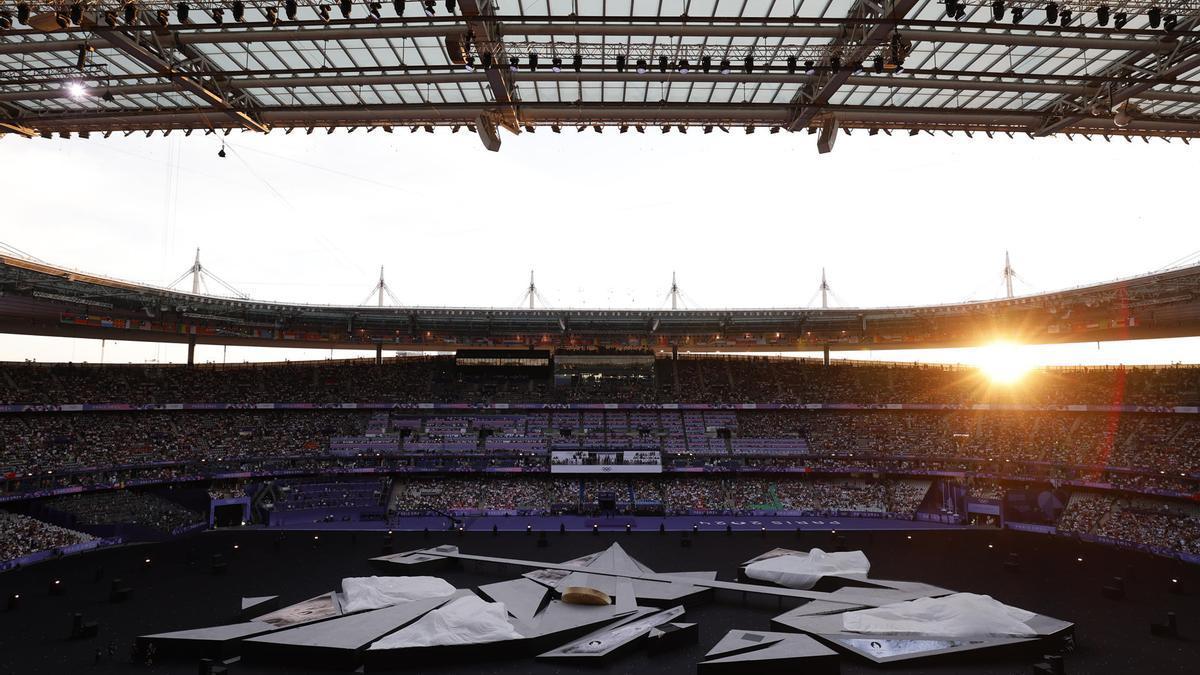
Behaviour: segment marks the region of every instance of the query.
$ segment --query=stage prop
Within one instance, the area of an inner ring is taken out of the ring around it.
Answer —
[[[609,627],[596,631],[568,644],[538,655],[538,659],[581,659],[598,662],[614,656],[635,646],[637,642],[646,637],[652,629],[681,617],[684,613],[683,606],[676,606],[615,627]]]
[[[836,675],[841,672],[837,653],[809,637],[792,633],[734,630],[728,633],[709,651],[698,665],[698,674],[703,675],[765,675],[801,673],[808,675]]]
[[[254,616],[260,615],[264,612],[270,612],[278,609],[279,601],[279,595],[270,595],[266,596],[245,597],[241,598],[240,607],[238,618],[242,620],[248,620]]]
[[[373,566],[397,576],[346,577],[337,590],[280,608],[277,595],[241,598],[242,623],[146,635],[136,639],[139,651],[155,645],[155,655],[224,658],[240,654],[247,662],[376,672],[392,670],[432,670],[447,663],[522,658],[599,664],[641,647],[654,654],[698,641],[699,625],[682,621],[687,606],[724,594],[739,600],[752,596],[777,602],[781,611],[771,621],[772,631],[730,630],[697,665],[700,674],[839,673],[839,651],[880,664],[969,652],[989,653],[1000,648],[1020,648],[1044,655],[1073,647],[1073,624],[1003,604],[987,596],[960,593],[919,582],[869,578],[870,562],[859,552],[771,550],[741,565],[738,582],[719,580],[715,571],[655,572],[614,544],[603,550],[560,563],[464,554],[452,544],[371,558]],[[457,565],[474,565],[487,570],[512,570],[517,577],[460,590],[430,572]]]
[[[817,547],[806,553],[790,552],[768,557],[762,557],[745,565],[745,574],[749,579],[771,582],[788,588],[812,589],[823,576],[867,575],[870,568],[870,563],[862,551],[839,552],[827,553]]]
[[[672,622],[657,626],[651,629],[647,636],[646,642],[647,650],[650,654],[657,654],[697,642],[699,636],[698,623],[690,623]]]

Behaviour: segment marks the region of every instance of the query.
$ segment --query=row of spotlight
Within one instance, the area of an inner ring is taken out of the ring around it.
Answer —
[[[82,25],[85,3],[76,2],[55,13],[55,20],[60,28]],[[123,4],[120,17],[124,24],[131,25],[139,20],[141,9],[138,3],[130,1]],[[27,2],[20,2],[16,4],[15,21],[22,25],[29,25],[33,7]],[[241,0],[235,0],[230,5],[229,10],[233,20],[240,23],[245,21],[246,4]],[[175,8],[178,23],[188,23],[192,9],[188,2],[179,2]],[[295,0],[284,0],[283,11],[288,20],[297,20],[300,4]],[[342,18],[352,18],[355,6],[352,0],[336,0]],[[383,3],[371,2],[366,5],[367,16],[376,19],[382,19]],[[13,26],[14,13],[4,9],[0,14],[0,29],[9,29]],[[273,25],[279,22],[279,10],[275,7],[266,7],[261,10],[266,20]],[[316,15],[326,23],[331,20],[331,5],[322,4],[315,7]],[[163,26],[169,26],[171,13],[166,9],[158,9],[155,13],[156,21]],[[436,0],[422,0],[421,5],[426,16],[434,16],[436,12]],[[221,26],[225,19],[225,8],[215,8],[210,11],[213,22]],[[112,27],[118,23],[118,12],[109,10],[104,12],[105,22]],[[393,0],[392,4],[396,16],[404,16],[406,0]],[[455,13],[457,0],[444,0],[445,11],[451,14]]]
[[[1128,12],[1124,11],[1113,12],[1110,6],[1102,4],[1094,8],[1098,26],[1107,27],[1111,21],[1116,29],[1123,29],[1131,18]],[[1164,13],[1160,7],[1150,7],[1146,14],[1148,25],[1154,29],[1162,28],[1170,33],[1178,27],[1178,15],[1171,13]],[[1062,7],[1056,2],[1049,2],[1044,5],[1045,23],[1068,26],[1073,18],[1072,10],[1067,7]],[[944,0],[946,16],[960,20],[966,17],[965,0]],[[1005,0],[992,0],[991,5],[992,17],[995,22],[1003,21],[1009,9]],[[1026,8],[1019,6],[1015,6],[1010,9],[1012,24],[1019,24],[1025,17]]]
[[[796,55],[786,58],[786,69],[789,74],[803,73],[807,75],[815,75],[818,71],[839,72],[846,66],[855,74],[865,73],[869,69],[877,73],[903,73],[903,58],[886,59],[881,55],[876,55],[871,62],[861,61],[845,64],[839,56],[830,57],[826,63],[819,64],[813,60],[806,60],[801,63]],[[672,61],[665,56],[658,56],[657,67],[661,73],[676,72],[686,75],[694,70],[705,73],[713,72],[714,68],[720,75],[729,75],[734,71],[731,59],[723,58],[715,66],[712,57],[707,55],[701,57],[696,67],[686,58]],[[479,57],[478,66],[474,55],[467,55],[464,59],[464,70],[471,72],[478,68],[491,69],[499,66],[493,53],[483,52]],[[741,70],[748,74],[753,73],[757,68],[763,71],[773,70],[770,63],[756,64],[753,54],[742,58]],[[538,52],[529,52],[526,61],[526,69],[532,72],[537,71],[542,62]],[[652,69],[648,59],[638,59],[632,64],[636,74],[646,74]],[[614,62],[617,72],[626,72],[630,66],[628,56],[616,55]],[[521,71],[521,57],[509,55],[507,67],[511,72]],[[582,72],[583,58],[579,52],[572,55],[570,67],[576,72]],[[557,73],[564,69],[564,60],[556,55],[550,62],[550,71]]]

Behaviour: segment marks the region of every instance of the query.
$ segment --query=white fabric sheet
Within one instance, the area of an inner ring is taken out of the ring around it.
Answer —
[[[452,595],[456,589],[445,581],[436,577],[424,576],[383,577],[372,576],[344,578],[342,582],[344,600],[343,611],[348,612],[381,608],[408,601]]]
[[[507,612],[503,604],[485,602],[477,596],[471,595],[462,597],[428,613],[412,624],[373,643],[369,649],[388,649],[442,645],[458,645],[475,644],[522,638],[509,621]]]
[[[924,598],[870,609],[848,612],[843,615],[843,626],[846,631],[860,633],[915,633],[943,637],[988,636],[1001,637],[1025,637],[1037,635],[1036,631],[1025,623],[1036,614],[998,602],[989,596],[967,593],[959,593],[939,598]]]
[[[746,567],[746,575],[752,579],[772,582],[789,588],[800,589],[811,589],[823,576],[845,574],[866,574],[870,568],[870,564],[863,551],[838,552],[828,553],[818,548],[812,548],[807,555],[801,554],[784,555],[752,563]]]

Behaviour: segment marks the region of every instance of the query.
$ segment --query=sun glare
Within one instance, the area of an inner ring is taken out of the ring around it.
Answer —
[[[978,355],[978,365],[981,371],[992,381],[999,384],[1013,384],[1020,380],[1032,369],[1033,365],[1020,345],[1006,342],[997,342],[980,348]]]

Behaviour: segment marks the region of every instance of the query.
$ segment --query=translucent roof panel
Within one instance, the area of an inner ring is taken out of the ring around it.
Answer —
[[[1124,28],[1101,27],[1093,10],[1073,6],[1069,27],[1048,24],[1041,2],[1008,0],[1004,19],[994,22],[990,0],[965,0],[962,18],[949,18],[942,0],[895,0],[902,16],[876,16],[874,6],[851,0],[552,0],[460,0],[458,14],[449,17],[441,1],[430,18],[411,0],[400,17],[388,2],[371,17],[367,3],[355,0],[348,19],[334,5],[325,21],[315,0],[303,0],[294,21],[279,13],[268,22],[267,4],[252,0],[241,23],[227,9],[219,26],[210,10],[224,5],[222,0],[197,2],[187,23],[180,23],[169,0],[140,0],[141,16],[134,26],[123,25],[120,0],[96,0],[96,8],[118,10],[117,30],[89,31],[77,26],[46,33],[20,24],[0,34],[0,133],[47,133],[77,130],[243,127],[261,131],[275,124],[332,127],[419,121],[423,124],[498,124],[510,129],[562,121],[565,106],[581,124],[769,124],[794,131],[825,125],[831,120],[846,128],[977,129],[1048,134],[1068,132],[1192,136],[1200,129],[1200,50],[1195,43],[1196,18],[1182,14],[1174,35],[1148,26],[1140,0],[1120,0],[1112,5],[1133,13]],[[169,11],[167,31],[158,25],[155,9]],[[1128,126],[1116,122],[1125,105],[1134,112]],[[1019,24],[1011,16],[1017,5],[1027,10]],[[33,0],[35,13],[51,6],[47,0]]]

